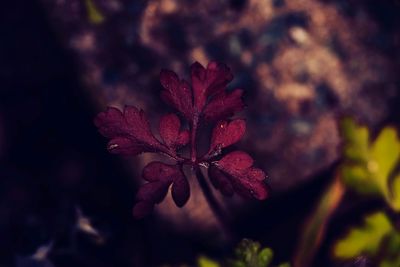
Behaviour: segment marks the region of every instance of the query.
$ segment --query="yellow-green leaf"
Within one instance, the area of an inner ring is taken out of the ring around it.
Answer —
[[[219,263],[211,259],[204,256],[200,256],[198,259],[198,267],[220,267]]]
[[[379,266],[380,267],[399,267],[400,265],[400,254],[396,257],[398,258],[390,259],[386,259],[381,262]]]
[[[341,167],[341,173],[342,181],[349,187],[354,189],[358,192],[362,194],[377,194],[381,192],[379,188],[374,179],[371,178],[370,174],[365,166],[358,164],[346,164]]]
[[[343,239],[337,242],[334,248],[334,256],[341,259],[351,259],[363,254],[367,254],[373,256],[377,253],[383,239],[389,234],[393,231],[393,227],[391,223],[385,214],[381,212],[377,212],[365,218],[365,223],[362,227],[351,229],[347,236]]]
[[[97,8],[93,2],[93,0],[85,0],[86,7],[88,15],[89,22],[93,24],[101,24],[104,20],[105,18]]]
[[[400,211],[400,174],[394,178],[394,179],[392,183],[391,198],[391,204],[392,208],[396,211]]]
[[[272,261],[273,257],[273,251],[269,248],[263,248],[258,255],[258,266],[262,267],[266,267],[269,266]]]
[[[377,183],[381,189],[385,196],[388,196],[388,179],[390,173],[394,168],[399,159],[400,153],[400,142],[398,138],[396,130],[390,127],[387,127],[382,130],[377,138],[373,143],[371,147],[370,158],[368,162],[368,169],[373,175]]]
[[[396,130],[392,127],[385,127],[374,141],[369,142],[369,133],[367,128],[356,124],[353,120],[347,118],[342,121],[341,127],[344,144],[343,150],[344,156],[344,162],[340,168],[343,182],[349,187],[362,194],[377,194],[381,195],[388,205],[396,211],[400,211],[400,192],[395,192],[391,190],[390,182],[389,182],[391,174],[399,162],[400,158],[400,142]],[[393,188],[399,188],[398,181],[393,181]]]
[[[368,159],[369,134],[368,128],[360,126],[355,123],[353,119],[349,118],[344,118],[341,123],[341,130],[345,145],[344,150],[345,156],[349,159],[360,162],[369,160]]]
[[[379,266],[380,267],[399,267],[400,265],[400,252],[399,254],[400,248],[400,233],[398,232],[392,232],[387,241],[384,248],[383,258]]]
[[[269,247],[262,248],[261,244],[252,240],[248,239],[242,239],[238,245],[235,250],[235,254],[236,258],[228,260],[225,266],[234,267],[269,267],[273,259],[273,252]]]

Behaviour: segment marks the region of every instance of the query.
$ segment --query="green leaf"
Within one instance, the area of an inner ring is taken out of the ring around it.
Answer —
[[[370,158],[367,165],[368,169],[375,178],[376,182],[385,196],[389,196],[388,185],[389,176],[391,172],[395,167],[399,159],[400,153],[400,142],[398,139],[395,129],[389,127],[385,127],[381,132],[371,147],[370,154]]]
[[[400,211],[400,174],[394,177],[392,184],[391,198],[393,200],[391,201],[392,207],[395,211]]]
[[[273,257],[273,251],[269,248],[265,248],[261,250],[261,251],[258,255],[258,266],[262,267],[265,266],[269,266],[272,261]]]
[[[204,256],[200,256],[197,261],[198,267],[220,267],[220,265],[219,263]]]
[[[343,150],[344,156],[344,163],[340,168],[342,179],[347,186],[362,194],[378,194],[383,197],[390,207],[397,211],[400,211],[400,195],[399,182],[395,179],[393,186],[397,192],[391,191],[389,182],[391,174],[399,162],[400,158],[400,142],[396,130],[391,127],[385,127],[374,141],[370,142],[369,137],[370,135],[367,128],[356,124],[353,120],[347,118],[342,121],[341,128],[344,141],[344,146]]]
[[[385,259],[380,263],[379,267],[399,267],[400,265],[400,256],[399,254],[396,258],[392,259]]]
[[[400,252],[399,254],[400,248],[400,233],[396,231],[394,231],[389,237],[388,242],[386,245],[385,250],[387,255],[393,256],[395,255],[400,256]]]
[[[351,229],[348,235],[343,239],[337,242],[334,248],[334,256],[340,259],[351,259],[363,254],[367,254],[373,256],[377,253],[381,244],[383,239],[389,234],[393,231],[393,227],[391,223],[387,217],[383,212],[377,212],[365,218],[364,226],[357,228]]]
[[[347,186],[354,189],[361,194],[379,194],[380,190],[373,179],[371,179],[370,174],[364,165],[359,164],[357,165],[346,164],[341,167],[341,175],[343,183]]]
[[[244,261],[238,260],[228,260],[228,265],[226,266],[233,267],[247,267],[246,263],[242,262]]]
[[[369,133],[367,127],[361,127],[355,123],[353,119],[349,118],[344,118],[341,123],[341,130],[345,144],[344,153],[347,158],[356,161],[363,162],[367,161],[368,157],[369,137]]]
[[[269,267],[272,261],[273,257],[273,251],[269,248],[262,248],[260,243],[253,241],[249,239],[243,239],[237,246],[235,250],[236,259],[228,259],[221,264],[205,256],[201,256],[197,258],[197,267],[219,267],[223,266],[228,267]],[[287,263],[277,266],[280,267],[289,267],[291,266]],[[188,265],[180,265],[183,267]],[[162,265],[166,267],[169,265]]]
[[[235,250],[235,254],[236,258],[229,260],[227,266],[230,267],[269,267],[273,259],[273,251],[269,248],[262,248],[260,243],[253,241],[249,239],[243,239],[238,245]]]
[[[384,252],[383,259],[380,264],[379,267],[399,267],[400,265],[400,252],[399,254],[400,248],[400,233],[398,232],[393,232],[389,237],[386,246],[383,247]]]
[[[238,260],[242,261],[245,265],[245,266],[258,267],[256,264],[257,264],[258,258],[258,254],[261,247],[260,243],[247,239],[243,239],[238,245],[236,249],[235,248],[235,253]]]
[[[88,15],[89,22],[93,24],[101,24],[104,20],[105,18],[97,8],[94,3],[93,0],[85,0],[86,7]]]

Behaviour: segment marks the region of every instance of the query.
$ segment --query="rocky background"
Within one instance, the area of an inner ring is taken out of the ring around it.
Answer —
[[[388,123],[399,125],[399,110],[400,22],[398,1],[316,0],[225,0],[212,1],[156,0],[25,0],[4,4],[1,10],[0,78],[0,264],[7,266],[16,261],[20,266],[35,266],[26,258],[42,246],[48,249],[48,266],[150,266],[165,263],[191,262],[199,252],[220,255],[227,252],[231,246],[218,238],[218,227],[195,184],[190,202],[183,210],[173,208],[168,201],[160,206],[154,216],[144,221],[134,221],[130,214],[142,166],[151,159],[146,154],[135,160],[118,158],[107,153],[104,139],[96,132],[92,120],[96,113],[108,106],[135,105],[145,110],[155,127],[160,116],[168,110],[159,97],[161,86],[157,78],[161,68],[171,69],[188,79],[189,65],[195,61],[205,64],[211,60],[222,61],[232,68],[235,78],[229,88],[244,88],[247,109],[240,115],[248,120],[248,132],[238,147],[245,147],[268,174],[273,197],[265,203],[244,203],[237,199],[223,200],[235,219],[235,228],[240,236],[253,237],[272,246],[277,252],[277,259],[288,259],[294,249],[300,221],[313,205],[339,159],[340,138],[337,127],[339,117],[350,114],[374,129]],[[327,266],[327,252],[321,251],[320,260]]]

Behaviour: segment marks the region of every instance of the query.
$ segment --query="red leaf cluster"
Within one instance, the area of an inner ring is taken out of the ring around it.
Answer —
[[[95,123],[101,134],[110,139],[108,146],[109,152],[127,155],[135,155],[145,152],[155,152],[164,154],[175,160],[176,164],[170,165],[160,162],[151,162],[143,170],[143,178],[147,181],[139,190],[136,198],[137,202],[133,211],[135,217],[140,218],[145,216],[151,212],[155,204],[160,203],[165,197],[170,187],[173,200],[178,207],[182,207],[188,201],[190,194],[190,188],[188,180],[182,170],[182,166],[186,164],[197,169],[201,166],[208,166],[208,175],[212,184],[225,195],[230,196],[236,193],[246,198],[251,197],[261,200],[268,196],[268,191],[265,183],[266,175],[261,169],[253,167],[253,160],[246,152],[236,151],[228,154],[217,160],[222,153],[223,149],[236,143],[243,137],[246,129],[246,122],[241,119],[228,120],[233,114],[245,108],[242,99],[243,90],[236,89],[228,93],[225,86],[233,79],[232,71],[224,64],[212,61],[205,68],[197,62],[191,66],[191,78],[192,86],[173,72],[169,70],[162,70],[160,76],[161,84],[164,88],[161,93],[162,99],[184,117],[189,125],[189,129],[182,129],[181,120],[176,114],[169,114],[162,117],[159,126],[161,140],[157,140],[152,133],[148,122],[143,111],[127,105],[122,112],[115,108],[109,108],[95,117]],[[217,122],[212,132],[209,150],[205,155],[198,157],[196,150],[196,140],[198,125],[207,121],[212,122]],[[191,144],[190,151],[191,157],[185,157],[178,151],[187,144]]]

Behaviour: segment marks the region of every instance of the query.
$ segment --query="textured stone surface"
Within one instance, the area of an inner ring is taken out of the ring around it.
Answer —
[[[187,67],[195,60],[204,64],[213,59],[223,61],[232,68],[235,78],[231,86],[245,89],[247,108],[243,115],[248,120],[248,131],[240,146],[247,146],[256,157],[257,165],[265,169],[269,175],[270,185],[276,192],[288,190],[305,181],[337,160],[340,140],[336,124],[340,115],[349,114],[374,127],[383,121],[387,115],[388,100],[397,95],[395,72],[398,68],[399,53],[394,50],[399,34],[386,29],[372,18],[365,7],[345,1],[315,1],[311,0],[269,1],[192,1],[164,0],[158,1],[116,0],[103,1],[89,0],[42,0],[50,19],[66,46],[73,51],[82,79],[100,110],[108,105],[119,106],[131,104],[141,107],[157,122],[159,112],[166,109],[159,97],[160,87],[158,75],[161,68],[170,68],[182,76],[188,77]]]

